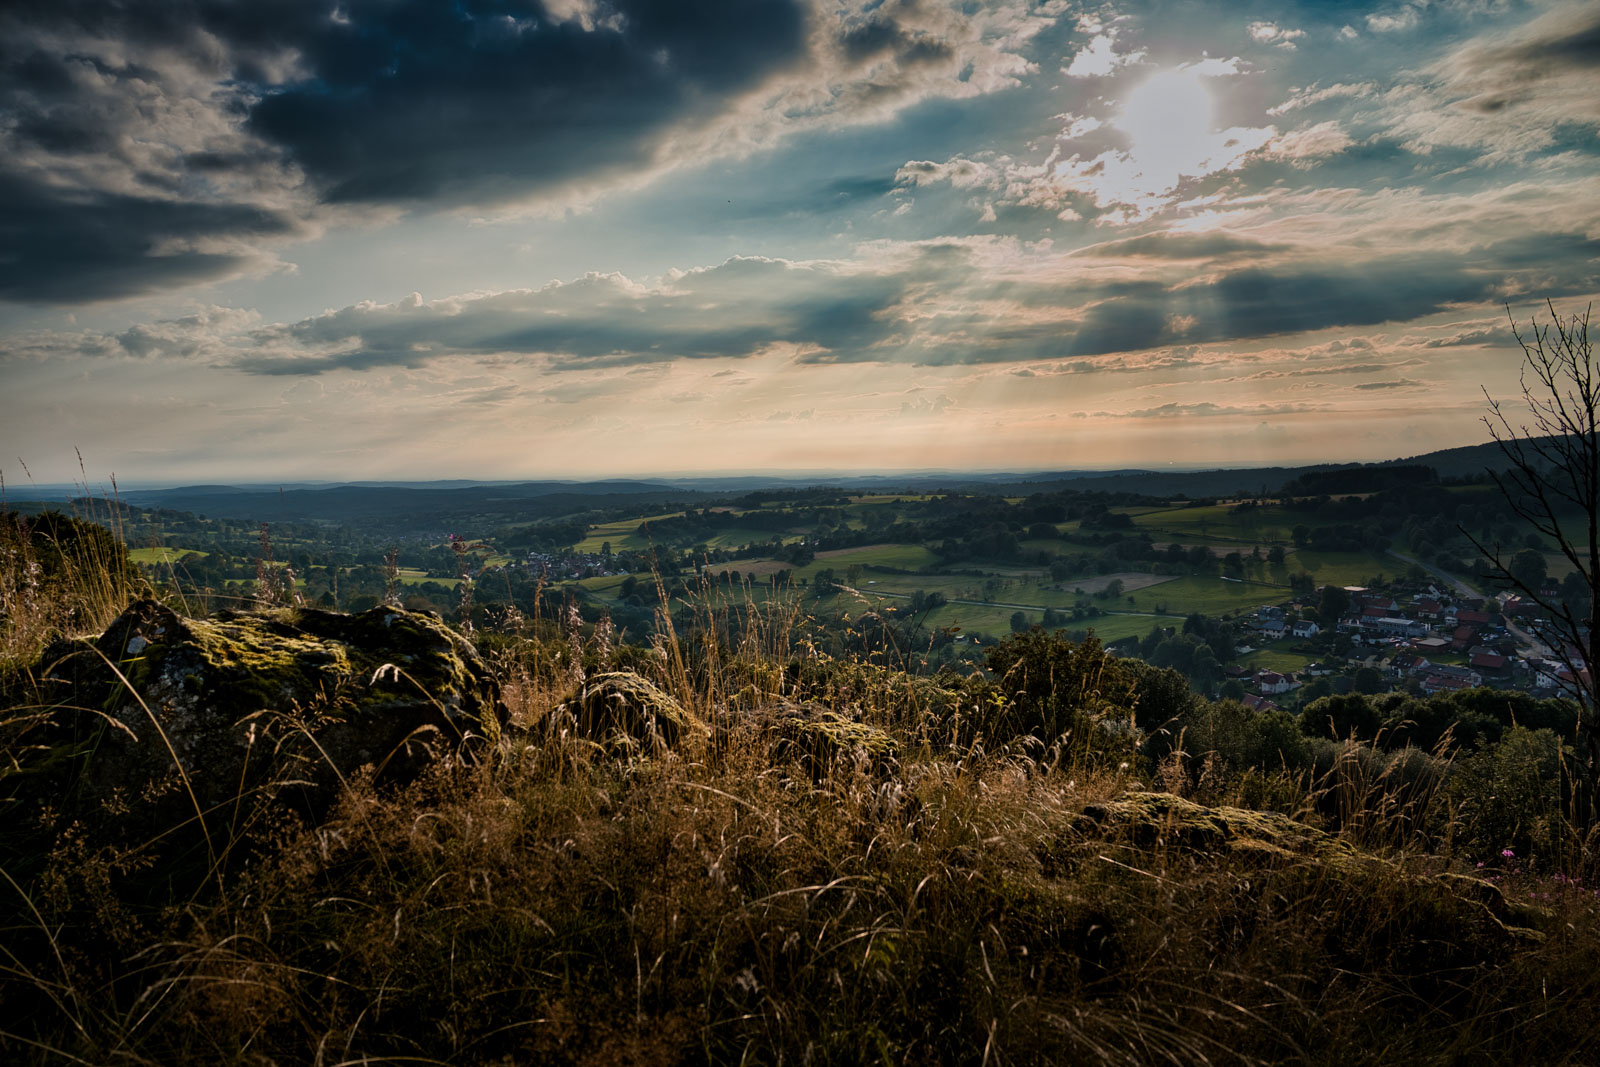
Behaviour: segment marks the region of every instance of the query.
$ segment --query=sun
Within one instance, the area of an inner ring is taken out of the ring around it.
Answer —
[[[1155,74],[1130,91],[1115,124],[1131,141],[1131,153],[1153,177],[1175,176],[1168,186],[1175,183],[1177,175],[1197,173],[1213,150],[1214,140],[1210,131],[1213,109],[1210,92],[1201,76],[1180,70]]]
[[[1074,156],[1057,164],[1057,175],[1093,196],[1100,205],[1117,208],[1127,222],[1147,217],[1182,198],[1180,188],[1185,182],[1237,167],[1276,132],[1272,128],[1218,127],[1211,87],[1220,72],[1203,68],[1204,61],[1152,74],[1127,91],[1106,124],[1121,135],[1127,147],[1109,149],[1088,160]]]

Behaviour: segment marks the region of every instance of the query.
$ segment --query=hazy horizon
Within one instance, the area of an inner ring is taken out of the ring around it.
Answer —
[[[762,481],[824,485],[833,480],[844,482],[905,480],[909,482],[943,477],[981,480],[1013,477],[1028,480],[1059,476],[1090,476],[1130,472],[1180,474],[1255,470],[1270,467],[1334,466],[1419,459],[1427,453],[1418,456],[1396,455],[1377,460],[1326,459],[1304,463],[1245,463],[1229,465],[1182,464],[1172,463],[1143,466],[1035,468],[935,468],[806,470],[802,469],[733,469],[718,471],[633,473],[587,477],[547,473],[518,478],[481,479],[464,476],[403,479],[343,478],[268,478],[260,480],[228,479],[192,482],[169,479],[124,479],[111,474],[96,479],[92,474],[86,487],[93,496],[189,489],[220,488],[261,491],[355,487],[473,487],[547,482],[580,485],[611,483],[674,483]],[[30,491],[39,494],[35,499],[59,499],[82,494],[85,484],[82,478],[69,482],[4,482],[7,497],[25,501]],[[1489,439],[1474,444],[1493,444]]]
[[[0,190],[0,470],[8,483],[272,484],[283,481],[529,480],[893,472],[1202,469],[1379,461],[1483,442],[1484,392],[1513,397],[1520,354],[1508,321],[1583,309],[1600,293],[1600,8],[1571,0],[1228,4],[715,0],[691,6],[628,0],[514,0],[510,4],[290,3],[245,14],[224,0],[122,5],[89,0],[0,11]]]

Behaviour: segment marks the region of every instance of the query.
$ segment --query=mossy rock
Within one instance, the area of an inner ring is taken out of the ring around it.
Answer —
[[[370,763],[381,780],[405,779],[420,771],[431,751],[456,750],[473,738],[496,743],[504,714],[496,683],[472,646],[434,616],[382,607],[354,615],[307,609],[221,613],[205,619],[185,618],[157,602],[135,602],[98,638],[60,641],[47,650],[34,673],[44,699],[58,707],[51,733],[54,772],[69,765],[67,792],[83,810],[109,805],[118,811],[142,798],[149,818],[191,820],[196,808],[216,812],[292,784],[301,796],[323,804],[340,782]]]
[[[688,739],[705,737],[709,732],[704,723],[651,681],[632,671],[618,671],[600,674],[587,680],[567,702],[581,735],[599,743],[612,744],[620,741],[625,745],[658,744],[673,749]]]
[[[815,775],[821,775],[841,757],[864,761],[875,772],[891,771],[898,760],[899,746],[892,736],[880,728],[860,721],[848,713],[813,702],[781,702],[758,710],[750,717],[750,723],[773,736],[773,753],[776,758],[797,758]]]

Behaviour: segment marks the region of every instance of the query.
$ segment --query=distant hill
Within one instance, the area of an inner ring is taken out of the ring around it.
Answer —
[[[1023,495],[1040,492],[1077,491],[1199,498],[1266,492],[1352,492],[1417,480],[1418,469],[1429,468],[1441,479],[1468,477],[1505,466],[1499,447],[1491,442],[1373,463],[1342,463],[1201,470],[1119,470],[980,473],[934,470],[858,475],[828,473],[718,476],[634,480],[485,482],[446,480],[408,482],[286,483],[280,486],[204,484],[171,488],[123,490],[121,498],[132,505],[256,521],[360,521],[405,519],[408,524],[425,524],[465,513],[514,522],[611,507],[668,503],[698,505],[732,494],[767,488],[835,487],[860,492],[930,492],[942,490]],[[81,486],[31,486],[26,494],[31,500],[63,501],[84,495]]]
[[[628,503],[648,504],[697,497],[701,494],[664,484],[618,480],[594,482],[469,483],[463,486],[355,484],[289,489],[206,485],[123,493],[128,504],[257,521],[331,521],[397,519],[426,522],[430,516],[446,516],[467,513],[518,521]]]

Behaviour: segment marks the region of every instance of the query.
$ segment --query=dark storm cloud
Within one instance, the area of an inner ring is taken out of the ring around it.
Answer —
[[[1074,254],[1079,256],[1101,258],[1118,258],[1131,257],[1161,259],[1192,259],[1260,255],[1270,252],[1285,251],[1290,247],[1280,243],[1262,242],[1222,232],[1195,234],[1158,231],[1130,238],[1087,246]]]
[[[263,239],[312,233],[319,202],[482,203],[532,194],[578,177],[613,176],[650,163],[665,137],[690,117],[715,117],[743,91],[805,57],[807,24],[799,0],[608,0],[601,2],[358,0],[337,5],[315,0],[266,4],[211,0],[124,4],[102,0],[18,1],[0,11],[0,299],[74,304],[227,277],[266,259]]]
[[[1465,57],[1464,74],[1483,78],[1482,93],[1464,102],[1467,107],[1492,114],[1526,100],[1539,90],[1539,83],[1567,72],[1587,72],[1600,70],[1600,11],[1591,10],[1562,20],[1520,41],[1491,48],[1472,49]]]
[[[656,288],[638,287],[617,276],[594,276],[567,284],[429,304],[413,300],[396,305],[358,305],[286,326],[256,332],[256,352],[232,363],[251,374],[307,375],[390,366],[414,366],[448,355],[536,354],[552,357],[555,369],[625,366],[683,359],[750,357],[775,344],[867,349],[891,336],[900,325],[890,312],[905,292],[905,280],[894,276],[845,275],[826,269],[761,259],[735,259],[715,268],[683,274]]]
[[[1070,255],[1027,260],[1020,245],[943,240],[919,245],[884,245],[857,262],[797,262],[744,256],[644,285],[617,274],[597,274],[543,288],[384,304],[361,303],[289,324],[260,326],[218,314],[192,323],[173,321],[146,338],[89,336],[77,342],[86,356],[174,354],[263,375],[303,375],[422,365],[453,357],[531,357],[551,371],[650,364],[692,359],[747,358],[778,348],[800,364],[887,363],[940,366],[1010,363],[1056,364],[1055,373],[1120,369],[1098,360],[1166,348],[1158,362],[1142,357],[1125,370],[1172,369],[1192,361],[1196,345],[1412,321],[1453,308],[1499,302],[1545,269],[1528,263],[1521,242],[1499,243],[1464,254],[1410,255],[1309,265],[1302,249],[1276,256],[1275,262],[1228,269],[1208,261],[1181,275],[1140,278],[1110,276]],[[1366,389],[1398,388],[1392,372],[1403,365],[1363,356],[1326,373],[1392,373]],[[1574,272],[1555,297],[1596,285],[1594,269]],[[1329,354],[1368,352],[1367,341],[1333,342]],[[1273,375],[1322,373],[1278,368]]]
[[[655,147],[654,135],[692,111],[714,112],[722,101],[803,54],[804,18],[795,0],[615,0],[597,8],[603,22],[589,26],[553,18],[535,5],[489,2],[451,5],[421,0],[410,3],[352,3],[343,22],[324,19],[300,37],[306,71],[293,84],[271,91],[250,109],[248,127],[298,162],[332,202],[497,198],[613,168],[644,165]]]
[[[22,176],[0,173],[0,298],[69,304],[134,295],[231,274],[260,261],[260,255],[239,242],[239,238],[287,235],[295,231],[298,223],[285,213],[249,204],[206,204],[112,193],[78,197]]]
[[[282,48],[263,37],[277,13],[266,5],[128,4],[23,0],[0,7],[0,299],[69,304],[121,297],[228,276],[268,260],[259,242],[306,231],[278,154],[237,133],[237,86],[196,98],[196,87],[219,86],[224,80],[261,75],[264,61]],[[312,10],[308,4],[283,8],[287,26]],[[259,43],[248,40],[253,19]]]
[[[1353,388],[1357,390],[1369,391],[1421,387],[1424,383],[1414,379],[1403,378],[1401,379],[1369,382],[1356,384]]]
[[[808,0],[282,0],[18,0],[0,7],[0,175],[23,192],[10,216],[12,279],[0,282],[0,300],[90,301],[231,275],[261,256],[262,240],[293,231],[304,237],[373,205],[421,210],[583,200],[606,188],[651,180],[674,167],[773,145],[794,130],[886,120],[924,98],[972,96],[1014,87],[1029,63],[1016,51],[1055,17],[1028,13],[1020,0],[953,7],[940,3],[868,4],[868,12]],[[45,254],[58,241],[70,252],[84,237],[53,203],[84,207],[89,227],[107,227],[112,253],[99,268],[79,276],[71,254]],[[808,209],[817,214],[884,188],[869,175],[815,195]]]
[[[1508,275],[1490,265],[1470,270],[1459,265],[1455,257],[1418,257],[1313,268],[1287,266],[1251,267],[1175,280],[1101,282],[1080,278],[1067,285],[1010,284],[991,293],[1043,314],[1018,321],[975,313],[931,318],[915,344],[876,351],[844,349],[811,357],[816,362],[873,361],[887,357],[934,365],[1070,359],[1226,340],[1250,340],[1314,330],[1409,321],[1454,305],[1496,299]]]

